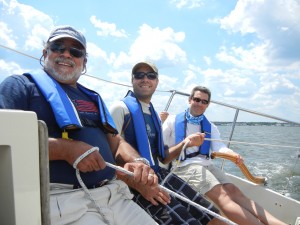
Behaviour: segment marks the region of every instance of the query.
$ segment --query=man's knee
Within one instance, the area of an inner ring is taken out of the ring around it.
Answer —
[[[207,192],[204,194],[213,201],[216,202],[214,201],[218,201],[221,199],[219,198],[224,198],[227,194],[225,190],[224,189],[222,184],[217,184],[219,185],[216,185],[211,189]]]
[[[231,183],[226,183],[228,184],[224,184],[223,187],[229,196],[234,197],[245,197],[245,196],[242,192],[238,187]]]

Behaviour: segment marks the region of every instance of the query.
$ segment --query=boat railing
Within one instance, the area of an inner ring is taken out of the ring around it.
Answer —
[[[300,123],[285,119],[267,114],[252,110],[240,107],[225,103],[219,101],[211,100],[210,102],[218,105],[233,109],[235,110],[235,114],[232,122],[232,126],[230,132],[230,134],[228,140],[231,141],[237,121],[240,110],[248,113],[253,114],[267,118],[276,120],[278,121],[296,125],[300,126]],[[187,96],[191,95],[189,93],[185,93],[180,91],[175,90],[171,90],[169,91],[171,94],[167,103],[165,107],[164,111],[168,111],[169,108],[175,95]],[[231,142],[228,142],[228,148],[230,143]]]
[[[300,126],[300,123],[285,119],[267,114],[252,110],[240,107],[225,103],[219,101],[211,100],[210,102],[214,104],[233,109],[235,110],[235,113],[233,118],[231,127],[227,141],[227,147],[229,147],[232,140],[232,139],[237,122],[240,110],[241,111],[246,112],[252,114],[270,119],[271,119],[282,122],[295,125]],[[188,96],[191,94],[175,90],[170,90],[169,92],[171,93],[164,109],[164,111],[168,111],[169,108],[173,100],[176,95],[185,96],[189,97]],[[224,169],[224,165],[225,161],[223,158],[221,165],[221,169]]]
[[[252,110],[240,107],[225,103],[219,101],[211,100],[210,102],[215,104],[229,108],[235,109],[236,111],[235,115],[232,122],[234,126],[233,127],[234,129],[238,117],[239,111],[243,111],[248,113],[253,114],[271,119],[272,119],[283,122],[298,125],[300,125],[300,123],[293,121],[285,119],[267,114]],[[191,94],[175,90],[171,90],[169,91],[171,94],[167,103],[165,107],[165,111],[169,111],[168,110],[175,95],[189,96]]]

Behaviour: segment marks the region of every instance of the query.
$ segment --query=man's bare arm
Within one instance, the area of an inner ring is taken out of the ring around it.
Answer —
[[[49,138],[49,161],[56,160],[62,160],[67,161],[72,166],[77,158],[85,152],[94,147],[84,142],[69,139],[57,138]],[[98,151],[95,151],[84,158],[77,166],[80,171],[85,172],[97,171],[106,167],[106,165],[102,157]]]
[[[166,156],[164,160],[162,160],[162,163],[167,164],[179,157],[180,154],[184,145],[188,142],[190,143],[186,146],[188,147],[197,146],[203,145],[202,144],[204,140],[205,134],[203,133],[197,132],[199,133],[192,134],[187,137],[182,141],[176,145],[171,147],[165,151]]]

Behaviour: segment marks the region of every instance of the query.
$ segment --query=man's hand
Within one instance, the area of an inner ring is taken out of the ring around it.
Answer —
[[[197,133],[189,135],[190,136],[186,137],[184,141],[185,143],[189,141],[189,145],[188,143],[187,147],[199,146],[202,145],[204,141],[205,135],[204,133],[197,132]]]
[[[49,160],[64,160],[68,162],[72,166],[76,159],[94,146],[90,145],[84,142],[68,139],[57,138],[59,139],[49,138]],[[94,151],[81,160],[76,167],[82,172],[88,172],[97,171],[105,168],[106,164],[99,151]]]
[[[166,120],[169,115],[169,113],[165,111],[161,112],[160,112],[159,116],[161,120],[162,123]]]
[[[97,171],[105,168],[106,167],[106,163],[100,154],[99,151],[94,151],[85,157],[78,163],[77,168],[78,169],[82,172],[88,172]]]
[[[244,160],[241,155],[240,155],[232,150],[224,152],[228,154],[229,154],[235,158],[235,164],[240,165],[242,165],[244,162]]]
[[[168,193],[163,190],[157,185],[158,186],[153,186],[151,187],[143,185],[140,185],[136,187],[136,189],[144,198],[152,203],[152,204],[157,206],[160,203],[164,205],[167,205],[169,202],[170,204],[170,199],[171,199]]]
[[[134,173],[134,177],[130,176],[126,177],[124,173],[117,171],[118,178],[122,180],[128,184],[131,187],[138,191],[146,200],[150,201],[153,205],[157,205],[160,203],[165,205],[169,203],[170,203],[170,198],[169,194],[160,188],[158,184],[158,178],[151,167],[141,162],[134,162],[132,163],[126,163],[124,166],[125,169],[130,171]]]
[[[158,178],[155,173],[153,169],[147,165],[141,162],[134,162],[130,163],[126,163],[124,166],[125,169],[134,173],[134,182],[145,186],[157,186],[158,184]],[[122,173],[117,175],[121,175],[122,177]]]

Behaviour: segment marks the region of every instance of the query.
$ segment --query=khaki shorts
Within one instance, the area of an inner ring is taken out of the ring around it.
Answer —
[[[203,195],[213,188],[215,186],[219,184],[231,183],[229,179],[223,171],[213,165],[205,166],[203,166],[199,164],[191,163],[191,164],[181,167],[176,168],[174,173],[181,178],[186,181],[197,191]]]
[[[61,187],[50,190],[50,201],[51,221],[51,225],[61,225],[65,224],[80,225],[84,224],[91,225],[105,225],[109,224],[120,225],[136,225],[141,224],[146,225],[152,225],[157,224],[149,215],[132,200],[133,195],[130,192],[127,185],[123,182],[119,180],[113,180],[101,187],[89,190],[98,205],[101,209],[101,215],[97,210],[93,202],[88,197],[82,189],[73,189],[65,187]]]

